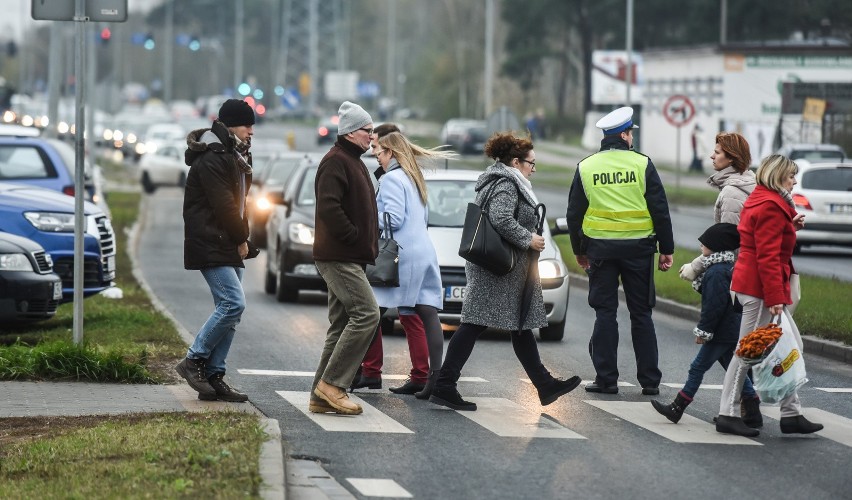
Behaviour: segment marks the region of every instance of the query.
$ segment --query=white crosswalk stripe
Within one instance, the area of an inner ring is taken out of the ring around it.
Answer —
[[[363,409],[363,414],[354,416],[331,414],[320,414],[308,412],[310,393],[302,391],[275,391],[282,397],[325,430],[335,432],[397,433],[410,434],[414,432],[356,396],[350,395],[351,400],[361,405]]]
[[[391,498],[413,498],[413,495],[395,481],[391,479],[355,478],[345,478],[362,495],[368,497]]]
[[[832,393],[852,393],[852,388],[831,388],[815,387],[814,389],[825,392]]]
[[[810,421],[824,425],[824,429],[814,434],[830,439],[841,444],[852,447],[852,420],[817,408],[802,408],[802,413]],[[780,408],[778,407],[761,405],[761,412],[768,417],[776,420],[780,420]]]
[[[477,411],[459,411],[458,413],[497,435],[503,437],[540,438],[573,439],[586,439],[585,437],[570,430],[544,417],[538,412],[531,412],[515,402],[502,398],[487,398],[477,397],[468,399],[477,404]]]
[[[722,390],[723,385],[719,384],[702,384],[699,389],[716,390]],[[677,389],[682,389],[685,383],[662,383],[659,385]]]
[[[665,438],[678,443],[694,443],[740,445],[763,445],[759,442],[743,437],[718,433],[715,429],[715,425],[684,414],[681,420],[678,424],[671,423],[653,409],[652,405],[648,402],[605,401],[601,400],[585,400],[585,402],[624,420],[646,429]]]

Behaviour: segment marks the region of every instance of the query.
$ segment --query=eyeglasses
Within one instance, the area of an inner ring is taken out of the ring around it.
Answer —
[[[359,130],[364,131],[368,133],[368,135],[373,135],[374,129],[372,128],[361,128],[357,130]]]
[[[530,165],[534,168],[535,168],[536,163],[535,161],[531,161],[524,159],[518,159],[522,162],[528,163]]]

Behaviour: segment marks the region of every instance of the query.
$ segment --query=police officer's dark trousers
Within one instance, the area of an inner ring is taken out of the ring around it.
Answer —
[[[616,385],[619,375],[617,363],[617,354],[619,338],[617,318],[619,276],[622,283],[631,320],[631,333],[637,367],[637,378],[642,387],[657,387],[661,379],[661,373],[658,367],[658,351],[655,330],[652,318],[652,310],[655,300],[655,292],[653,282],[653,270],[654,254],[628,258],[596,260],[590,260],[588,304],[596,310],[596,321],[589,345],[590,355],[596,371],[596,382],[608,386]]]

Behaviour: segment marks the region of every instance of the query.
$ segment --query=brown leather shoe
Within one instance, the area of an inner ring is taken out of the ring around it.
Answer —
[[[325,401],[319,398],[311,397],[309,403],[309,412],[314,413],[335,413],[338,411],[330,405]]]
[[[356,415],[360,414],[364,411],[361,406],[351,401],[348,397],[346,391],[341,388],[331,385],[321,380],[317,384],[314,394],[326,402],[339,413],[349,415]]]

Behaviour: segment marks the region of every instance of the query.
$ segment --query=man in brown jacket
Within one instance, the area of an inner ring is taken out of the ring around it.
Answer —
[[[338,140],[321,161],[317,172],[315,184],[316,206],[315,235],[313,253],[317,268],[327,285],[330,324],[320,362],[313,384],[309,411],[317,413],[332,412],[353,415],[362,413],[362,407],[349,399],[345,389],[349,386],[368,348],[380,318],[378,306],[365,273],[366,264],[373,264],[378,254],[378,219],[375,195],[368,170],[359,157],[369,148],[372,129],[372,119],[368,113],[356,104],[346,101],[339,108]]]

